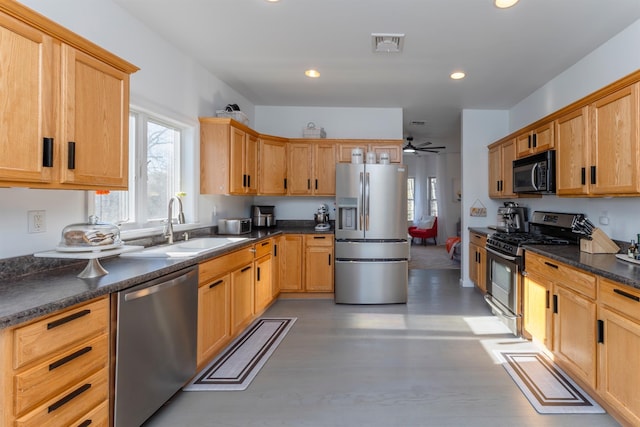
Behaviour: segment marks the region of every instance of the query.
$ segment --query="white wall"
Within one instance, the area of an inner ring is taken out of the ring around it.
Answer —
[[[328,138],[398,139],[403,139],[402,122],[402,108],[339,108],[327,107],[273,106],[255,106],[256,119],[254,128],[261,133],[291,138],[303,138],[303,129],[312,121],[317,128],[324,128]]]
[[[109,0],[58,0],[54,2],[41,0],[23,0],[24,4],[141,68],[131,79],[131,103],[171,117],[193,127],[192,133],[194,137],[190,144],[192,164],[199,165],[197,116],[210,116],[230,102],[236,103],[253,120],[255,106],[239,94],[122,10],[119,6]],[[71,191],[17,189],[0,189],[0,231],[3,237],[0,247],[0,259],[51,249],[58,244],[63,227],[69,224],[86,221],[85,191]],[[220,196],[200,196],[192,206],[198,206],[198,213],[188,211],[187,215],[208,222],[215,206],[227,216],[247,216],[251,202],[250,198],[231,199]],[[46,221],[47,233],[27,234],[27,210],[46,210]],[[190,181],[198,183],[199,167],[193,166],[188,169],[191,174]]]

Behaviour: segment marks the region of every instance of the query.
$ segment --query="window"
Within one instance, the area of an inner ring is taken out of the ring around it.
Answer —
[[[429,212],[427,213],[431,216],[437,217],[438,215],[437,187],[437,181],[436,177],[428,177],[428,206]]]
[[[90,192],[90,202],[94,207],[94,211],[101,221],[122,224],[124,229],[159,225],[167,216],[168,200],[181,190],[180,157],[183,133],[184,128],[167,120],[144,112],[131,110],[130,117],[129,139],[130,144],[129,163],[129,191],[102,191]]]
[[[407,198],[408,200],[407,213],[408,217],[408,221],[414,221],[415,217],[415,180],[413,177],[409,177],[407,182],[407,186],[408,194]]]

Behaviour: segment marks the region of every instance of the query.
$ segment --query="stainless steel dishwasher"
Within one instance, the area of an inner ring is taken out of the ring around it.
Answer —
[[[115,427],[126,427],[139,426],[148,418],[195,374],[196,364],[197,292],[197,267],[191,267],[120,292],[118,296],[115,383],[114,423]]]

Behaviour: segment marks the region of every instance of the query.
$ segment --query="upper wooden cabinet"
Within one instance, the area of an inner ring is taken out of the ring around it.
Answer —
[[[254,131],[238,122],[228,118],[200,118],[200,176],[201,194],[227,194],[244,195],[257,194],[258,182],[257,166],[258,146],[258,135]]]
[[[586,106],[570,112],[555,120],[556,169],[556,191],[558,195],[585,195],[589,193],[589,186],[587,176],[590,154],[588,139],[588,108]]]
[[[259,171],[258,188],[258,194],[265,195],[286,195],[287,189],[287,139],[262,135],[259,138],[259,156],[258,167]]]
[[[76,188],[80,189],[103,188],[122,189],[128,186],[128,146],[129,74],[135,72],[138,68],[118,58],[16,2],[3,2],[0,6],[0,54],[3,59],[0,69],[0,99],[5,100],[0,107],[0,115],[3,119],[3,131],[0,138],[0,183],[15,186],[42,188]]]
[[[336,153],[336,145],[331,142],[295,142],[288,145],[287,187],[289,195],[335,195],[335,175]]]
[[[335,140],[338,147],[338,163],[351,163],[351,153],[354,148],[361,148],[363,151],[363,157],[366,157],[366,153],[370,151],[376,153],[376,158],[379,163],[380,153],[389,153],[390,163],[402,163],[402,140]]]
[[[513,191],[513,161],[516,157],[515,142],[514,138],[503,142],[494,144],[489,147],[489,197],[496,198],[513,198],[518,196]]]
[[[549,122],[541,126],[540,126],[533,130],[519,135],[515,137],[516,143],[517,157],[519,158],[542,152],[554,148],[554,133],[553,122]]]

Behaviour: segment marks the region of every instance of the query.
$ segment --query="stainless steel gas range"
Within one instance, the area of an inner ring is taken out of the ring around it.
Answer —
[[[522,332],[523,303],[522,298],[522,277],[521,273],[524,266],[524,245],[565,245],[578,244],[581,235],[580,228],[585,222],[585,216],[580,214],[534,211],[529,222],[529,231],[512,233],[500,232],[494,233],[488,236],[486,245],[487,257],[487,292],[484,298],[490,306],[493,313],[503,321],[516,336],[520,336]]]

